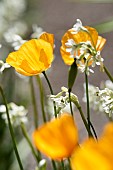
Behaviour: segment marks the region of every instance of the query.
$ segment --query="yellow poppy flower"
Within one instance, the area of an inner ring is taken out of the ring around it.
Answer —
[[[80,145],[82,146],[78,147],[71,157],[71,162],[72,170],[96,170],[94,169],[101,170],[113,170],[113,123],[111,123],[107,125],[101,137],[96,141],[93,139],[89,139],[82,144]]]
[[[22,45],[18,51],[10,53],[5,61],[9,64],[13,67],[14,67],[17,72],[26,76],[30,76],[39,74],[44,71],[48,69],[50,67],[53,60],[53,52],[54,38],[53,34],[45,33],[41,35],[39,39],[33,39],[26,42]]]
[[[74,34],[73,35],[73,31],[74,30],[70,29],[66,32],[62,38],[61,43],[62,41],[62,45],[60,49],[60,50],[62,57],[63,61],[64,59],[65,64],[70,65],[72,65],[73,61],[74,63],[74,58],[70,56],[70,52],[67,51],[67,49],[68,49],[66,44],[69,40],[73,40],[74,43],[77,44],[85,42],[90,42],[94,48],[98,51],[101,51],[106,41],[105,39],[100,36],[98,36],[98,31],[97,33],[96,29],[93,28],[88,26],[83,27],[87,29],[87,31],[79,31],[78,33]],[[79,48],[77,51],[77,55],[76,53],[76,49],[75,52],[74,56],[78,55],[80,52]]]
[[[70,156],[78,144],[78,133],[77,128],[74,122],[73,118],[70,114],[64,113],[59,117],[47,123],[46,123],[34,131],[33,136],[34,143],[37,149],[44,153],[47,156],[55,160],[61,160]]]

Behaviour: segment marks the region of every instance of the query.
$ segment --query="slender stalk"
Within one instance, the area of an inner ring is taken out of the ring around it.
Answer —
[[[34,111],[34,125],[36,129],[38,126],[38,112],[36,103],[35,94],[33,83],[33,77],[30,77],[30,82],[31,90],[32,100]]]
[[[6,112],[8,121],[9,129],[12,140],[13,146],[17,160],[20,168],[20,170],[24,170],[20,157],[17,149],[16,142],[13,129],[10,119],[9,112],[6,99],[2,88],[0,85],[0,92],[1,94],[6,108]]]
[[[113,78],[107,68],[104,66],[104,68],[105,72],[111,81],[113,82]]]
[[[73,117],[73,112],[71,99],[71,89],[68,90],[69,96],[69,100],[70,106],[71,114]]]
[[[54,170],[57,170],[57,168],[54,160],[51,160],[52,164]]]
[[[65,170],[65,166],[63,160],[61,161],[62,169],[63,170]]]
[[[43,73],[46,80],[48,84],[50,91],[52,95],[54,94],[53,91],[52,87],[48,78],[45,72],[45,70]],[[54,109],[55,117],[57,117],[57,114],[55,102],[53,100]]]
[[[90,133],[90,136],[94,137],[93,136],[93,135],[90,129],[89,128],[88,124],[86,120],[83,112],[81,107],[78,102],[73,101],[73,102],[76,106],[79,111],[80,114],[83,122],[88,133],[89,135]]]
[[[42,84],[41,80],[39,76],[37,76],[37,80],[39,87],[40,95],[41,107],[42,111],[43,121],[46,122],[46,117],[44,107],[44,93]]]
[[[24,123],[21,123],[21,126],[22,132],[25,138],[29,145],[34,156],[37,162],[39,163],[40,159],[37,154],[32,144],[26,131],[26,129]]]
[[[85,76],[86,88],[86,92],[87,106],[87,115],[88,125],[89,131],[91,131],[90,126],[90,112],[89,103],[89,99],[88,86],[88,77],[86,73],[85,72]],[[88,132],[89,137],[90,135],[90,133]]]
[[[93,130],[95,138],[97,139],[96,131],[95,130],[90,120],[90,114],[89,101],[89,97],[88,84],[88,77],[86,73],[85,74],[86,87],[86,91],[87,105],[87,115],[88,125],[89,131],[88,134],[89,136],[89,137],[93,135],[90,133],[89,133],[90,131],[91,133],[91,128]]]

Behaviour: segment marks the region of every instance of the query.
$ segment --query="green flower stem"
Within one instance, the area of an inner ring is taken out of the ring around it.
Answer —
[[[46,122],[46,117],[44,107],[44,93],[42,84],[41,80],[39,76],[37,76],[37,80],[39,87],[40,95],[41,107],[42,111],[43,121]]]
[[[52,164],[54,170],[57,170],[57,168],[54,160],[51,160]]]
[[[48,84],[51,94],[51,95],[55,94],[53,92],[53,90],[51,86],[50,82],[45,72],[45,71],[41,73],[43,73],[46,80]],[[55,117],[57,117],[57,114],[55,102],[53,102],[54,108]]]
[[[34,125],[36,129],[38,126],[38,112],[36,103],[35,94],[33,83],[33,77],[30,77],[30,82],[31,90],[32,100],[34,111]]]
[[[90,129],[89,128],[88,124],[86,120],[83,112],[81,107],[77,101],[73,101],[72,99],[72,101],[75,105],[79,111],[80,114],[83,122],[87,131],[89,135],[93,137],[93,135]]]
[[[65,170],[65,166],[63,160],[61,161],[62,169],[63,170]]]
[[[6,99],[2,88],[0,85],[0,92],[2,96],[6,109],[6,112],[8,121],[9,129],[12,140],[13,145],[16,157],[20,168],[20,170],[24,170],[20,157],[17,149],[16,142],[13,129],[10,119],[9,114],[9,112]]]
[[[70,106],[71,114],[73,117],[73,112],[71,100],[71,89],[68,90],[69,96],[69,100]]]
[[[86,92],[87,106],[87,113],[88,127],[89,131],[88,134],[90,137],[90,133],[89,132],[91,131],[90,126],[90,112],[89,103],[89,99],[88,86],[88,77],[86,73],[85,72],[85,76],[86,88]]]
[[[105,72],[111,81],[113,82],[113,78],[107,68],[104,66],[104,68]]]
[[[22,132],[25,138],[29,145],[34,156],[37,162],[39,163],[40,159],[35,150],[30,140],[25,127],[24,123],[21,122],[21,126]]]

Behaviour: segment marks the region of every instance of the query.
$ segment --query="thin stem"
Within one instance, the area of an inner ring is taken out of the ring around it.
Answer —
[[[104,68],[105,72],[111,81],[113,82],[113,78],[107,68],[104,66]]]
[[[50,91],[52,95],[54,94],[53,91],[52,87],[48,78],[45,72],[45,70],[43,73],[46,80],[48,84]],[[54,109],[55,117],[57,117],[57,114],[55,102],[53,100]]]
[[[81,107],[78,102],[73,101],[73,102],[76,106],[79,111],[80,114],[83,122],[88,133],[89,134],[91,134],[89,135],[93,137],[93,135],[89,128],[88,124],[86,120],[83,112]]]
[[[33,77],[30,77],[30,82],[31,90],[32,100],[34,111],[34,125],[36,129],[38,126],[38,112],[36,103],[35,94],[33,83]]]
[[[90,124],[93,131],[95,138],[98,139],[96,132],[94,128],[94,127],[90,121]]]
[[[65,166],[63,160],[61,161],[62,169],[63,170],[65,170]]]
[[[51,160],[52,164],[54,170],[57,170],[57,168],[54,160]]]
[[[29,145],[34,156],[37,162],[39,163],[40,159],[37,154],[36,151],[35,151],[33,146],[30,140],[26,131],[26,129],[24,123],[21,123],[21,126],[22,132],[25,138]]]
[[[41,80],[39,76],[37,76],[37,80],[39,87],[40,95],[41,107],[42,111],[43,121],[46,122],[46,117],[44,107],[44,93],[42,84]]]
[[[88,133],[89,137],[93,135],[90,133],[89,132],[91,132],[91,128],[92,128],[95,138],[97,139],[96,131],[95,130],[90,120],[90,114],[89,101],[89,97],[88,84],[88,77],[86,73],[85,74],[86,87],[86,91],[87,105],[87,115],[88,125],[88,129],[89,129]]]
[[[71,114],[73,117],[73,112],[71,100],[71,89],[68,90],[69,96],[69,100],[70,106]]]
[[[17,160],[20,168],[20,170],[24,170],[20,157],[17,149],[16,142],[13,129],[10,119],[9,112],[6,99],[2,88],[0,85],[0,90],[4,103],[6,108],[6,112],[7,116],[9,129],[12,140],[13,146]]]
[[[88,77],[86,73],[85,74],[86,89],[86,93],[87,105],[87,115],[88,125],[89,131],[92,131],[90,129],[90,112],[89,103],[89,99],[88,86]],[[89,137],[90,135],[88,131],[88,133]]]

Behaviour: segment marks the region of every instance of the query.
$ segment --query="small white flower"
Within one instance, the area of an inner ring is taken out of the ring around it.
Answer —
[[[55,102],[56,104],[56,105],[58,112],[62,112],[67,110],[69,112],[70,111],[69,96],[68,89],[65,87],[61,87],[61,90],[63,90],[56,95],[51,95],[49,96],[51,100]],[[72,102],[78,102],[79,104],[77,96],[75,94],[71,93],[71,98]],[[74,107],[74,106],[72,103],[73,107]]]
[[[21,122],[26,123],[28,121],[27,116],[26,116],[28,111],[26,110],[24,106],[17,106],[15,103],[11,102],[13,103],[9,103],[8,106],[9,111],[9,115],[11,122],[14,126],[16,126],[20,125]],[[2,113],[2,118],[6,121],[4,122],[8,123],[6,112],[6,110],[5,105],[1,105],[0,108],[0,113]]]
[[[85,27],[84,28],[80,19],[77,19],[76,22],[76,24],[74,24],[72,29],[72,31],[73,29],[72,34],[76,34],[80,31],[83,30],[84,31],[88,31]]]
[[[37,26],[38,25],[34,24],[32,25],[33,33],[31,34],[31,38],[39,38],[42,33],[44,32],[42,28]]]
[[[10,68],[11,67],[8,63],[4,63],[1,59],[0,61],[0,71],[1,75],[6,68]]]

